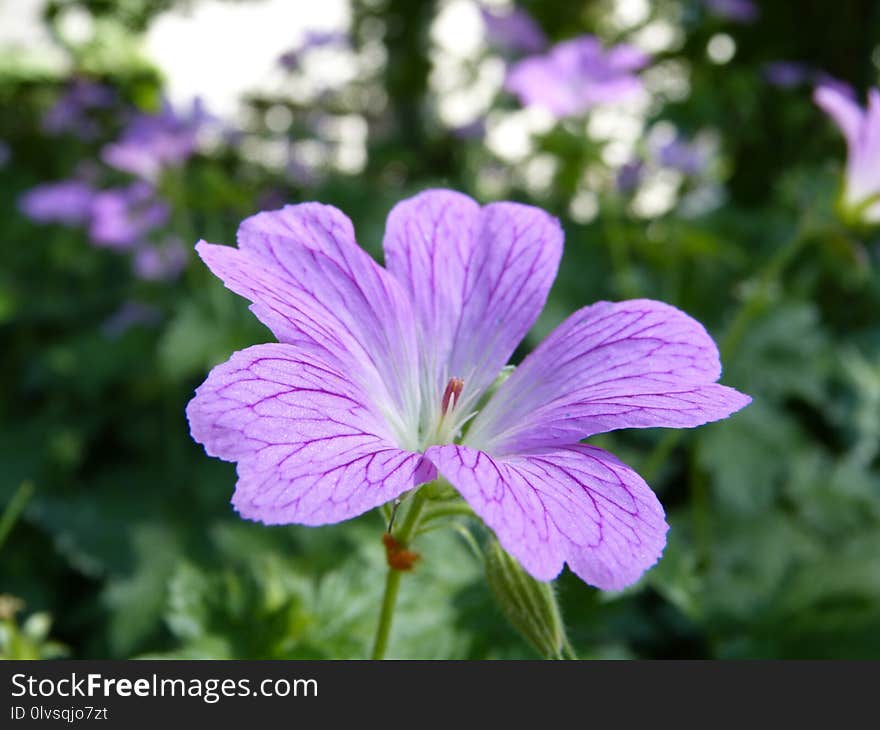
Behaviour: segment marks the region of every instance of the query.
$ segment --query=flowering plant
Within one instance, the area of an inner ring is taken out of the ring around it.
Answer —
[[[595,434],[626,427],[690,427],[726,417],[747,404],[750,398],[717,382],[721,366],[715,345],[700,324],[672,306],[649,300],[597,303],[572,314],[496,389],[493,384],[542,309],[563,249],[559,222],[537,208],[508,202],[480,206],[462,194],[432,189],[397,205],[388,218],[384,243],[387,269],[376,264],[356,243],[351,222],[336,208],[310,203],[256,215],[241,223],[237,249],[199,242],[199,256],[230,289],[252,301],[251,309],[280,341],[245,349],[214,369],[186,410],[193,436],[212,455],[238,463],[238,481],[232,503],[242,516],[268,524],[324,524],[345,520],[397,499],[411,502],[403,540],[387,544],[391,569],[410,536],[427,494],[416,489],[441,477],[452,485],[530,575],[543,582],[557,577],[565,563],[588,584],[616,591],[637,580],[661,555],[667,528],[659,501],[641,478],[612,454],[580,441]]]

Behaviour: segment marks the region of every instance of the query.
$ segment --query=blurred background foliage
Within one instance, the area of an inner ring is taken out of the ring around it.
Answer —
[[[842,137],[809,97],[819,73],[845,80],[862,92],[878,82],[880,6],[872,0],[760,2],[748,23],[699,0],[544,0],[522,3],[552,42],[586,33],[635,43],[651,53],[642,103],[559,121],[520,106],[500,88],[508,52],[491,45],[476,3],[469,0],[359,0],[334,3],[311,37],[306,2],[96,0],[0,1],[6,31],[0,49],[0,343],[0,657],[348,658],[366,656],[378,613],[384,566],[379,515],[321,529],[265,527],[240,521],[229,506],[235,467],[207,457],[189,436],[183,408],[211,366],[243,347],[272,337],[190,252],[197,238],[232,243],[238,221],[253,212],[307,199],[336,204],[353,219],[361,245],[380,257],[384,218],[395,201],[431,186],[455,187],[481,200],[516,199],[542,206],[563,220],[566,253],[547,307],[518,359],[568,313],[595,300],[642,296],[667,300],[702,321],[722,347],[726,383],[753,395],[754,404],[729,420],[688,432],[629,431],[594,438],[641,472],[660,495],[672,526],[664,558],[635,588],[604,595],[565,573],[557,584],[571,642],[581,657],[880,657],[880,238],[874,229],[844,226],[835,214],[845,153]],[[204,86],[205,115],[195,147],[149,182],[171,211],[149,240],[178,237],[187,258],[152,277],[133,267],[133,249],[95,245],[82,226],[37,223],[22,213],[22,196],[36,185],[79,176],[102,186],[126,184],[133,177],[106,163],[102,150],[123,133],[135,111],[156,115],[167,95],[180,116],[190,103],[183,77]],[[425,536],[419,569],[405,578],[389,655],[407,658],[525,658],[535,656],[494,605],[480,562],[455,530]],[[277,15],[267,32],[289,27],[288,55],[224,106],[212,93],[228,79],[199,44],[215,37],[243,67],[264,39],[251,28],[229,38],[220,18],[258,18],[269,5]],[[112,90],[112,101],[86,110],[91,127],[48,133],[45,118],[78,78]],[[657,164],[655,144],[699,144],[699,165]],[[794,61],[802,73],[792,84],[774,82],[769,64]]]

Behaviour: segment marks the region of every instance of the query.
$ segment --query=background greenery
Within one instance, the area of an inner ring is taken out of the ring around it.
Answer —
[[[710,181],[722,202],[694,215],[683,202],[700,181],[683,181],[679,203],[655,217],[638,216],[608,181],[591,183],[596,216],[572,215],[571,201],[583,188],[583,170],[601,165],[601,149],[575,124],[560,124],[536,136],[536,151],[556,159],[553,177],[541,187],[530,184],[526,164],[495,157],[480,137],[464,137],[440,124],[429,82],[432,67],[429,29],[439,3],[418,0],[353,3],[353,44],[378,32],[388,56],[379,69],[306,105],[291,98],[251,97],[247,133],[254,140],[277,134],[261,123],[263,111],[282,103],[293,111],[289,139],[321,139],[320,115],[360,114],[368,123],[366,164],[355,174],[319,164],[305,176],[262,164],[233,142],[200,154],[161,182],[175,212],[168,228],[185,239],[230,242],[242,217],[284,201],[317,200],[337,205],[354,220],[361,245],[379,256],[384,217],[397,200],[430,186],[450,186],[485,200],[495,197],[482,179],[502,180],[500,197],[536,203],[562,218],[566,253],[546,310],[517,359],[573,309],[600,299],[645,296],[672,302],[703,322],[723,348],[726,382],[752,395],[755,403],[732,419],[690,432],[621,432],[594,439],[640,470],[660,495],[672,525],[665,557],[638,585],[621,594],[602,594],[565,573],[557,584],[572,643],[582,657],[880,657],[880,277],[880,239],[875,231],[846,229],[834,214],[845,150],[839,133],[810,100],[810,85],[785,90],[765,83],[763,63],[795,58],[864,89],[877,82],[880,6],[872,0],[765,2],[755,24],[736,25],[708,14],[700,1],[653,2],[650,21],[664,18],[682,33],[682,43],[657,57],[686,67],[690,93],[653,104],[648,121],[668,120],[687,136],[711,128],[720,142]],[[239,520],[229,506],[235,467],[209,458],[190,438],[182,409],[210,367],[240,348],[272,337],[193,257],[182,279],[150,284],[133,278],[126,258],[92,246],[83,230],[32,224],[17,210],[17,197],[35,184],[68,176],[79,161],[95,158],[100,143],[44,135],[39,119],[58,96],[66,79],[0,52],[0,137],[12,151],[0,174],[0,506],[0,652],[3,656],[287,658],[365,657],[377,617],[384,569],[379,515],[321,529],[264,527]],[[389,654],[409,658],[526,658],[534,653],[503,620],[486,586],[482,565],[455,531],[437,531],[420,543],[421,567],[404,582]],[[95,40],[77,45],[58,37],[73,70],[114,86],[125,104],[155,109],[164,81],[138,50],[138,35],[170,2],[92,0],[46,5],[49,28],[61,9],[79,4],[102,22]],[[616,41],[605,20],[612,3],[545,0],[525,4],[553,40],[593,31]],[[157,308],[160,320],[109,333],[106,321],[133,299]],[[706,43],[719,32],[736,39],[735,57],[723,65],[706,58]],[[492,109],[514,111],[515,100],[499,93]]]

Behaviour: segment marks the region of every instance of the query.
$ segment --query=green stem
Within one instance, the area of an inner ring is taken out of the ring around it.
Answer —
[[[371,658],[375,660],[383,659],[386,651],[400,584],[401,572],[389,567],[386,579],[378,626],[374,640],[374,644]]]
[[[611,261],[615,284],[621,297],[625,299],[629,299],[638,297],[638,291],[632,277],[632,263],[630,255],[630,249],[626,233],[620,223],[619,213],[616,206],[602,216],[603,232],[606,237]]]
[[[376,631],[371,658],[376,660],[384,658],[386,652],[400,585],[402,572],[389,566],[386,579],[378,626]],[[394,536],[395,540],[402,546],[406,546],[417,529],[426,500],[424,488],[421,488],[413,497],[405,518],[400,528]]]
[[[34,490],[34,484],[29,481],[25,481],[18,488],[0,517],[0,549],[2,547],[25,506],[33,494]]]
[[[740,342],[754,318],[762,312],[768,303],[771,291],[780,278],[786,267],[809,239],[807,233],[809,229],[807,219],[798,228],[794,235],[769,260],[760,273],[754,291],[744,299],[734,316],[720,344],[719,348],[722,359],[731,355]]]
[[[474,513],[470,506],[463,502],[453,502],[453,503],[430,505],[425,512],[420,523],[423,526],[444,517],[453,517],[458,516],[473,517]]]

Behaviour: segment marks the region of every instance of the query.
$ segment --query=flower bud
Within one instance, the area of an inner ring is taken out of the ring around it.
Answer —
[[[507,553],[493,536],[485,550],[485,565],[488,584],[500,608],[512,626],[545,658],[560,658],[565,640],[565,633],[561,614],[552,584],[535,580],[521,567],[517,560]]]

